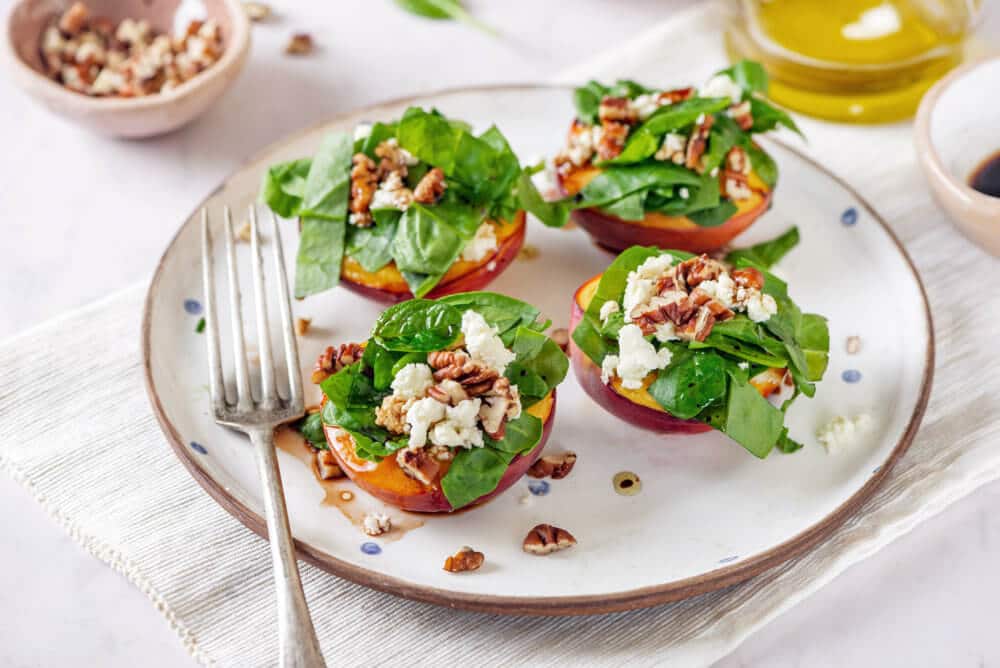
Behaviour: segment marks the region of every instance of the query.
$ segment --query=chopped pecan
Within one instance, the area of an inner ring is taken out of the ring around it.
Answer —
[[[301,336],[305,336],[308,332],[311,326],[311,318],[300,317],[295,320],[295,330],[297,335]]]
[[[375,155],[381,159],[379,167],[380,175],[383,176],[390,172],[398,172],[401,178],[405,178],[408,173],[408,168],[417,162],[414,157],[399,145],[398,140],[394,138],[383,140],[375,149]]]
[[[698,120],[686,147],[685,160],[685,166],[690,169],[694,169],[700,173],[704,171],[701,159],[706,149],[710,130],[714,123],[714,116],[703,114]]]
[[[734,201],[739,201],[749,199],[753,193],[749,186],[748,177],[744,174],[727,170],[722,173],[721,179],[722,181],[722,191],[725,196]]]
[[[328,450],[317,450],[315,457],[316,472],[319,477],[324,480],[329,480],[339,478],[344,476],[343,472],[340,468],[335,456]]]
[[[272,12],[271,7],[267,4],[261,2],[249,1],[243,1],[243,8],[249,19],[254,22],[262,21],[268,18]]]
[[[499,375],[498,371],[485,366],[478,362],[472,360],[466,353],[459,351],[436,351],[428,354],[428,363],[434,370],[434,379],[439,382],[446,379],[456,380],[471,398],[488,392]]]
[[[470,547],[464,546],[454,555],[446,557],[443,568],[446,571],[454,573],[475,570],[481,567],[484,562],[484,554],[474,550]]]
[[[715,317],[709,309],[702,307],[697,312],[696,316],[688,320],[678,332],[682,338],[700,341],[704,341],[711,331],[716,321]]]
[[[728,111],[728,115],[733,119],[742,130],[746,131],[751,129],[754,123],[751,111],[751,105],[749,100],[731,106]]]
[[[402,434],[407,433],[406,413],[414,401],[395,394],[389,394],[383,398],[381,405],[375,408],[375,423],[380,426],[395,434]]]
[[[372,222],[369,211],[372,199],[377,188],[378,182],[375,162],[363,153],[356,153],[352,159],[353,166],[350,173],[351,193],[349,209],[351,213],[358,216],[352,216],[352,222],[360,227],[370,226]]]
[[[746,152],[742,147],[735,146],[726,154],[726,169],[729,171],[746,175],[750,173],[751,167],[749,159]]]
[[[424,449],[415,450],[406,448],[398,451],[396,458],[397,463],[402,471],[408,476],[425,485],[429,486],[433,484],[440,469],[439,462]]]
[[[694,96],[696,90],[692,87],[686,87],[663,92],[659,94],[657,100],[661,103],[668,103],[670,104],[689,99]]]
[[[597,147],[597,154],[599,159],[604,160],[610,160],[618,156],[623,150],[630,126],[626,123],[613,121],[604,121],[602,124],[602,131],[600,140]]]
[[[764,285],[764,276],[757,268],[750,267],[732,270],[731,275],[736,285],[742,287],[750,289],[762,289]]]
[[[569,548],[577,544],[576,540],[567,530],[547,524],[538,524],[528,533],[523,542],[523,551],[540,556]]]
[[[638,111],[628,98],[616,97],[604,97],[600,103],[598,113],[598,117],[602,124],[609,121],[630,124],[636,123],[639,119]]]
[[[435,167],[426,173],[421,179],[413,191],[413,197],[414,201],[424,204],[432,204],[438,200],[443,194],[447,186],[444,173],[440,168]]]
[[[541,478],[550,477],[553,479],[561,479],[567,477],[571,472],[577,459],[577,455],[573,451],[549,455],[545,455],[535,462],[528,471],[528,475],[534,478]]]
[[[468,394],[461,384],[454,380],[450,379],[445,379],[427,390],[427,395],[444,404],[455,406],[460,402],[469,398]]]
[[[509,379],[505,377],[498,377],[492,384],[488,391],[482,395],[482,402],[479,413],[484,431],[492,438],[498,440],[503,438],[505,434],[505,427],[507,419],[516,419],[520,414],[521,409],[518,389],[510,383]]]
[[[687,286],[692,289],[696,287],[702,282],[708,280],[716,280],[725,270],[725,265],[718,261],[711,258],[705,254],[688,259],[677,265],[677,273],[682,276]]]
[[[285,47],[285,53],[291,55],[306,55],[312,52],[314,48],[313,39],[309,33],[294,33]]]
[[[71,36],[76,35],[82,31],[86,26],[89,18],[89,11],[83,2],[74,2],[62,15],[59,20],[58,27],[65,34]]]
[[[360,360],[364,350],[362,346],[356,343],[346,343],[335,348],[331,346],[326,348],[318,358],[313,371],[311,379],[314,384],[319,384],[331,375],[352,364]]]

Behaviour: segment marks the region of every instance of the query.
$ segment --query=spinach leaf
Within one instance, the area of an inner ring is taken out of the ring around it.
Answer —
[[[601,365],[605,356],[614,351],[588,316],[584,317],[576,326],[571,334],[573,341],[580,350],[597,365]]]
[[[726,363],[721,356],[711,352],[693,352],[681,346],[671,347],[673,357],[670,364],[658,373],[656,380],[649,386],[649,392],[660,405],[674,416],[683,419],[693,418],[706,407],[724,396],[727,389]]]
[[[466,11],[459,0],[395,0],[396,4],[408,12],[422,17],[439,20],[455,20],[475,28],[490,35],[496,36],[497,34],[495,30],[476,19]]]
[[[393,123],[389,124],[377,122],[372,125],[369,135],[359,142],[356,141],[355,152],[361,152],[374,160],[378,161],[378,156],[374,153],[377,146],[383,142],[396,136],[397,130],[397,124]]]
[[[745,91],[744,100],[751,93],[766,94],[768,89],[768,75],[760,63],[748,60],[742,60],[728,68],[721,70],[716,74],[725,74],[729,76]]]
[[[762,397],[758,390],[748,383],[737,382],[735,378],[729,384],[729,390],[724,405],[708,408],[699,418],[714,428],[726,434],[758,458],[765,458],[778,442],[783,432],[783,413]]]
[[[338,221],[304,216],[301,219],[301,227],[295,277],[295,298],[303,298],[333,288],[339,283],[343,254],[346,222],[342,220]]]
[[[817,314],[803,314],[797,337],[797,341],[804,353],[806,364],[804,371],[808,381],[821,381],[827,367],[829,358],[829,332],[826,318]]]
[[[689,188],[690,196],[687,200],[681,200],[683,204],[676,213],[680,214],[684,214],[689,216],[693,213],[717,208],[721,202],[721,196],[718,179],[712,177],[708,174],[701,175],[701,184],[696,188]]]
[[[641,190],[677,185],[692,186],[701,185],[700,177],[694,172],[682,166],[669,163],[652,163],[648,164],[617,166],[609,166],[591,180],[580,192],[581,198],[577,203],[577,207],[599,207]]]
[[[778,175],[778,168],[772,157],[756,145],[746,140],[743,145],[747,153],[753,172],[757,174],[765,184],[773,188],[777,181]]]
[[[750,100],[752,117],[754,122],[750,132],[760,133],[769,131],[780,125],[784,126],[789,129],[804,137],[802,132],[789,114],[783,110],[758,97],[752,97]]]
[[[688,218],[701,227],[716,227],[726,222],[738,211],[738,207],[731,201],[725,200],[715,207],[698,211],[694,211],[688,214]]]
[[[719,114],[709,133],[708,145],[707,150],[702,157],[703,172],[709,173],[715,168],[721,166],[729,151],[740,142],[745,135],[733,119],[726,115]]]
[[[536,217],[545,225],[551,227],[563,227],[569,219],[570,209],[567,203],[562,201],[550,202],[546,201],[537,189],[533,181],[529,170],[523,170],[519,178],[516,187],[516,194],[519,206]]]
[[[353,149],[353,139],[345,133],[332,133],[325,138],[314,156],[303,188],[302,203],[299,215],[336,221],[346,221],[350,186],[350,172]]]
[[[588,124],[595,124],[598,120],[598,114],[600,102],[608,94],[608,88],[596,81],[592,80],[585,85],[574,90],[573,97],[577,113],[577,117],[580,122]]]
[[[397,210],[383,209],[372,211],[376,224],[368,227],[360,227],[353,225],[347,226],[345,253],[359,263],[368,272],[376,272],[388,264],[392,259],[392,243],[396,233],[399,219],[403,212]]]
[[[312,162],[309,158],[297,160],[270,166],[263,178],[261,189],[261,200],[268,205],[270,209],[283,218],[291,218],[296,215],[301,205],[307,176]]]
[[[640,221],[644,219],[646,212],[646,208],[645,204],[647,191],[640,191],[626,196],[609,204],[605,204],[602,209],[605,213],[626,221]]]
[[[301,433],[304,438],[314,447],[321,450],[328,450],[328,445],[323,427],[322,413],[318,412],[308,414],[296,423],[294,428]]]
[[[457,228],[445,222],[440,216],[440,207],[426,207],[422,205],[413,204],[400,217],[396,233],[391,244],[391,255],[400,271],[426,275],[433,275],[446,271],[458,257],[465,244],[471,237],[463,227],[461,235]],[[472,224],[478,227],[478,219],[475,212],[471,211],[466,215],[473,217]]]
[[[789,430],[784,428],[776,445],[780,451],[786,454],[792,453],[803,448],[803,444],[791,438],[788,434]]]
[[[496,450],[490,447],[459,449],[440,483],[445,496],[454,509],[458,509],[495,490],[508,466],[508,460]]]
[[[769,269],[776,264],[791,250],[799,243],[800,239],[798,228],[794,226],[779,236],[768,241],[759,243],[747,248],[734,250],[726,256],[726,261],[733,264],[742,259],[749,261],[764,268]]]
[[[538,323],[539,310],[526,302],[501,294],[483,291],[451,294],[436,300],[454,307],[461,313],[471,309],[479,313],[491,325],[496,328],[505,345],[509,347],[513,342],[518,329],[522,327],[537,331],[545,330],[548,323]]]
[[[527,412],[523,412],[518,418],[507,422],[503,439],[498,441],[487,436],[486,441],[488,446],[500,452],[515,455],[523,454],[531,451],[540,441],[543,431],[543,424],[540,419]]]
[[[373,372],[373,385],[378,390],[387,390],[395,374],[394,368],[398,359],[405,354],[388,350],[374,341],[370,340],[366,344],[362,359],[363,364]]]
[[[784,367],[788,361],[782,357],[773,355],[756,345],[750,344],[744,341],[735,340],[716,332],[713,330],[703,342],[693,341],[689,343],[689,348],[693,350],[715,349],[728,354],[734,357],[767,367]]]
[[[523,402],[527,406],[544,397],[564,379],[568,370],[569,362],[566,355],[555,342],[543,334],[523,326],[517,329],[511,350],[516,354],[515,362],[508,366],[505,375],[521,389]],[[542,385],[535,384],[533,388],[521,387],[521,380],[530,375],[543,381]]]
[[[461,332],[461,312],[448,304],[424,299],[413,299],[393,306],[383,312],[374,325],[372,332],[372,338],[383,347],[391,351],[414,352],[429,352],[443,349],[452,344]]]
[[[726,109],[730,103],[729,98],[694,98],[661,107],[631,134],[621,154],[603,164],[627,164],[639,162],[653,155],[659,147],[663,136],[669,132],[682,129],[692,124],[703,114],[712,114]]]
[[[400,271],[406,281],[411,293],[417,298],[421,298],[425,296],[437,285],[447,272],[443,271],[437,272],[433,274],[424,274],[406,271]]]

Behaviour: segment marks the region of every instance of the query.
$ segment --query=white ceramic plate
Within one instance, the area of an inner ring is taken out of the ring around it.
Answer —
[[[798,400],[788,416],[792,436],[807,444],[801,452],[758,460],[718,433],[660,438],[629,426],[603,411],[582,392],[571,373],[559,391],[558,413],[548,448],[574,450],[580,457],[571,477],[543,483],[526,478],[486,506],[452,516],[419,517],[384,508],[399,528],[382,538],[367,538],[356,525],[366,511],[382,505],[345,481],[323,486],[296,456],[280,453],[293,530],[303,557],[337,575],[400,595],[452,606],[511,613],[576,614],[636,608],[721,588],[787,560],[822,539],[867,498],[913,438],[929,393],[933,355],[932,329],[922,287],[907,256],[875,212],[838,179],[788,148],[767,142],[782,171],[773,208],[736,242],[738,246],[769,238],[797,223],[803,240],[777,270],[790,279],[792,295],[803,308],[830,317],[831,364],[814,400]],[[252,453],[245,438],[214,425],[208,410],[204,337],[196,333],[201,298],[198,219],[192,214],[167,249],[149,291],[143,330],[147,382],[155,411],[178,456],[212,496],[256,532],[263,532],[262,503]],[[205,200],[219,235],[223,203],[245,212],[269,163],[310,155],[327,131],[351,129],[358,120],[391,120],[411,104],[434,107],[483,129],[495,121],[525,162],[558,150],[573,112],[568,89],[546,87],[503,87],[458,90],[387,104],[346,116],[295,136],[271,148],[229,178]],[[534,303],[558,326],[567,326],[574,289],[609,263],[611,256],[592,245],[582,230],[552,230],[530,222],[527,243],[539,249],[538,257],[516,261],[490,288]],[[294,304],[295,314],[313,318],[312,331],[299,342],[305,377],[323,346],[365,338],[381,308],[341,289]],[[875,428],[853,447],[831,455],[815,439],[816,428],[833,417],[864,411],[874,416]],[[568,529],[580,542],[575,548],[540,559],[520,550],[526,531],[542,521]],[[469,544],[487,555],[480,571],[455,576],[441,570],[444,557]],[[641,494],[623,497],[613,490],[612,475],[627,469],[642,477]],[[283,235],[290,262],[297,246],[295,224],[287,223]],[[861,338],[861,352],[848,355],[844,342],[853,335]],[[338,502],[342,489],[355,492],[352,502]]]

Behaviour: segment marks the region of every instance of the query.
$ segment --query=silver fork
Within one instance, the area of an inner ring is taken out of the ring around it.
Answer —
[[[264,280],[264,269],[255,206],[249,208],[251,232],[252,278],[257,323],[260,369],[259,397],[255,398],[252,391],[243,330],[241,300],[231,213],[228,206],[223,210],[235,374],[235,404],[227,400],[223,377],[218,322],[216,317],[212,245],[207,210],[202,210],[202,260],[206,334],[212,407],[217,423],[246,433],[252,441],[256,455],[259,477],[263,487],[265,512],[277,594],[280,665],[284,667],[321,668],[325,666],[300,580],[273,438],[274,428],[304,416],[304,402],[298,356],[293,327],[287,280],[277,220],[272,213],[273,243],[289,390],[287,399],[279,395],[271,348]]]

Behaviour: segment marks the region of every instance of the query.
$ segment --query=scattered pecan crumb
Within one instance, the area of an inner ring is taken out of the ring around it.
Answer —
[[[569,548],[577,544],[576,540],[567,530],[548,524],[538,524],[528,533],[523,542],[523,551],[541,556]]]
[[[551,332],[550,338],[565,352],[567,351],[569,343],[569,333],[567,328],[557,328]]]
[[[270,17],[272,10],[270,5],[261,2],[245,1],[243,4],[243,8],[249,19],[254,22],[258,22],[263,21]]]
[[[295,331],[298,336],[305,336],[308,332],[311,326],[311,318],[298,317],[295,322]]]
[[[285,53],[291,55],[306,55],[310,53],[314,50],[314,45],[312,37],[309,33],[294,33],[285,48]]]
[[[553,479],[561,479],[567,477],[571,472],[577,459],[577,455],[573,451],[543,456],[532,465],[528,471],[528,475],[534,478],[541,478],[550,477]]]
[[[250,222],[245,220],[237,231],[235,235],[237,241],[242,242],[249,242],[251,239],[251,235],[252,231]]]
[[[339,478],[345,476],[340,467],[333,453],[328,450],[318,450],[316,453],[316,470],[319,477],[323,480],[330,480]]]
[[[398,451],[396,458],[397,463],[401,470],[408,476],[427,486],[433,484],[440,470],[440,464],[425,449],[413,450],[405,448]]]
[[[444,173],[439,167],[434,167],[423,176],[413,191],[413,200],[419,203],[426,204],[432,204],[438,200],[443,194],[447,187]]]
[[[89,17],[89,12],[84,3],[80,2],[75,2],[60,18],[58,26],[61,31],[70,35],[75,35],[82,31],[86,25]]]
[[[311,379],[314,384],[318,384],[341,369],[359,360],[363,354],[363,349],[358,343],[347,343],[335,348],[331,346],[326,348],[318,358],[312,373]]]
[[[445,571],[454,573],[470,571],[479,569],[484,562],[485,557],[483,553],[479,552],[468,546],[463,546],[460,550],[453,555],[446,558],[443,568]]]
[[[855,335],[847,337],[846,345],[846,349],[848,354],[857,354],[861,349],[862,342],[860,337]]]
[[[524,244],[518,252],[518,259],[525,260],[531,260],[536,258],[539,256],[540,252],[537,247],[530,244]]]
[[[377,536],[382,535],[390,531],[392,527],[391,519],[383,513],[373,512],[365,515],[362,524],[363,531],[370,536]]]

